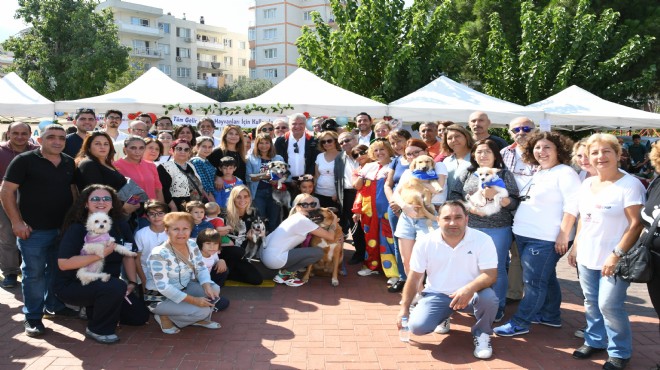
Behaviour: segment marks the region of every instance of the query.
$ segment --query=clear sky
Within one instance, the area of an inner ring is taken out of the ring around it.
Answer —
[[[247,29],[250,21],[248,8],[249,0],[131,0],[130,2],[156,7],[163,9],[164,13],[171,12],[176,18],[182,18],[184,13],[186,13],[186,19],[198,21],[200,16],[204,16],[207,24],[225,27],[233,31],[247,33]],[[4,41],[10,36],[15,34],[26,27],[20,20],[14,19],[15,12],[18,7],[18,0],[0,0],[3,9],[0,13],[0,41]],[[405,0],[407,6],[412,4],[414,0]]]

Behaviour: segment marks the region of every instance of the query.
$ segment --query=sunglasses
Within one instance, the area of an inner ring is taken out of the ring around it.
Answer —
[[[190,152],[190,148],[177,147],[176,146],[175,151],[182,152]]]
[[[89,198],[89,201],[94,202],[102,202],[100,201],[106,202],[110,202],[112,201],[112,197],[110,196],[94,196]]]
[[[333,139],[329,139],[327,140],[320,140],[320,143],[323,145],[333,143],[336,141]]]
[[[317,206],[317,202],[310,202],[308,203],[304,202],[300,202],[296,204],[304,209],[311,208],[316,208]]]
[[[165,215],[165,212],[149,212],[146,214],[150,217],[161,217]]]
[[[522,130],[524,133],[528,133],[531,132],[532,128],[528,126],[525,126],[521,127],[517,127],[510,130],[514,133],[518,133]]]
[[[353,153],[352,157],[355,159],[357,159],[359,157],[367,154],[367,151],[361,151],[357,153]]]
[[[299,152],[299,148],[298,143],[294,143],[293,145],[294,149],[294,153],[298,154]]]
[[[345,139],[341,141],[340,140],[339,144],[342,145],[350,143],[353,140],[351,139]]]
[[[270,127],[263,127],[261,130],[261,132],[270,132],[274,131],[274,128]]]

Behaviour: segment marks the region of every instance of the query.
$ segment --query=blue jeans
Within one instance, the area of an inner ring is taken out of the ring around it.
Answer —
[[[282,208],[276,205],[272,197],[272,188],[266,188],[264,189],[259,189],[255,192],[254,203],[255,208],[259,211],[259,215],[268,219],[266,223],[268,233],[271,233],[280,223],[280,216]]]
[[[561,256],[555,252],[555,242],[515,235],[520,255],[523,270],[524,296],[519,305],[518,310],[512,319],[515,324],[524,328],[529,328],[530,322],[539,316],[545,322],[561,323],[560,306],[562,298],[559,284],[556,273],[556,264]]]
[[[416,335],[422,335],[430,333],[435,329],[437,325],[448,318],[453,314],[454,310],[448,307],[452,300],[448,295],[440,293],[435,293],[423,292],[422,297],[414,309],[410,314],[409,321],[409,328],[411,332]],[[492,325],[498,309],[498,299],[492,288],[486,288],[474,294],[474,295],[467,307],[460,311],[467,312],[473,312],[477,320],[475,324],[471,329],[472,335],[477,336],[482,333],[493,334]]]
[[[49,230],[33,230],[29,238],[25,240],[18,238],[17,243],[23,259],[21,266],[22,276],[22,291],[24,299],[23,312],[26,318],[40,320],[43,316],[44,308],[51,312],[59,311],[65,307],[63,303],[56,298],[52,291],[53,280],[57,267],[57,255],[58,249],[57,242],[59,230],[53,229]]]
[[[399,249],[398,238],[394,235],[399,218],[392,209],[391,207],[388,207],[388,216],[393,235],[393,239],[394,251],[396,261],[400,280],[404,281],[408,278],[405,272],[404,266]]]
[[[490,236],[494,243],[497,251],[498,260],[497,275],[497,279],[493,287],[499,301],[499,308],[498,313],[503,312],[505,308],[508,285],[507,260],[508,262],[509,252],[513,238],[511,227],[489,228],[477,228],[475,229],[485,233]]]
[[[628,315],[625,309],[625,301],[630,283],[620,278],[610,277],[603,277],[600,270],[589,269],[582,265],[578,265],[580,283],[585,299],[584,303],[587,328],[584,333],[585,344],[595,348],[607,348],[608,356],[629,359],[632,355],[632,336],[631,327]]]

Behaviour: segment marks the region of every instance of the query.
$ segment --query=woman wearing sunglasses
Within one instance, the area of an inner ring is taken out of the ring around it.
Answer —
[[[65,219],[63,236],[59,246],[58,257],[58,268],[53,285],[53,290],[58,298],[65,303],[86,308],[88,322],[85,334],[100,343],[109,344],[120,341],[115,332],[119,323],[126,325],[144,325],[148,320],[149,314],[142,300],[135,294],[137,275],[135,257],[123,256],[113,251],[116,244],[127,246],[133,244],[133,235],[121,212],[122,204],[113,188],[105,185],[94,184],[85,188],[77,199]],[[81,255],[87,232],[85,225],[90,212],[99,212],[107,214],[112,218],[113,224],[109,232],[115,241],[106,244],[104,251],[105,261],[102,271],[112,276],[106,281],[99,279],[83,285],[76,275],[78,269],[100,260],[97,255]],[[127,280],[120,280],[122,266]]]
[[[267,134],[271,139],[272,140],[276,137],[275,134],[275,130],[272,122],[268,121],[261,121],[257,126],[256,131],[256,135],[263,134]]]
[[[189,142],[185,140],[179,139],[173,142],[170,152],[172,156],[172,160],[160,164],[157,168],[163,192],[165,203],[169,206],[171,211],[184,211],[183,204],[191,200],[199,200],[208,199],[196,170],[194,166],[189,162],[191,155],[192,148]]]
[[[335,187],[335,160],[340,153],[341,147],[338,141],[338,134],[333,131],[323,131],[318,136],[318,147],[319,153],[316,159],[315,168],[315,194],[319,201],[321,207],[332,207],[339,208],[337,193]]]
[[[285,220],[266,238],[266,242],[261,253],[262,262],[267,268],[280,270],[273,280],[277,283],[295,287],[303,285],[303,281],[297,278],[296,271],[315,263],[323,257],[324,253],[321,248],[295,248],[304,242],[308,234],[327,239],[334,239],[334,231],[325,230],[308,218],[309,212],[319,207],[319,199],[304,193],[294,197],[293,206],[293,214]]]

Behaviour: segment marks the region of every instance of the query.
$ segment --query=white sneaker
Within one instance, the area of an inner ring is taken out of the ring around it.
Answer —
[[[440,323],[434,330],[434,333],[441,334],[445,334],[449,333],[450,329],[451,322],[451,318],[450,317]]]
[[[387,285],[392,286],[390,285],[394,285],[397,281],[398,283],[399,277],[392,277],[387,280]]]
[[[475,349],[473,353],[476,358],[485,359],[489,359],[492,355],[492,349],[489,335],[485,333],[482,333],[478,336],[474,336]]]
[[[363,276],[368,276],[374,274],[379,274],[379,271],[375,270],[371,270],[367,268],[363,268],[357,272],[358,275]]]

